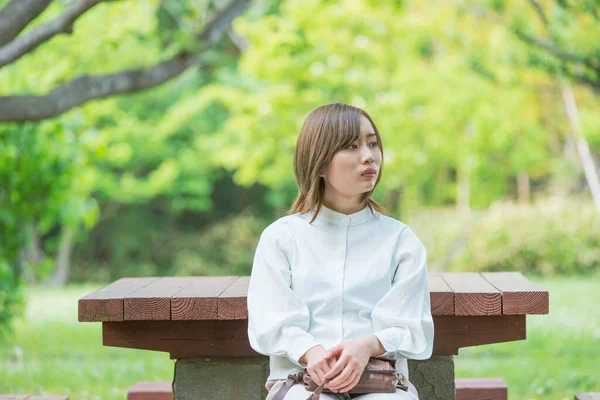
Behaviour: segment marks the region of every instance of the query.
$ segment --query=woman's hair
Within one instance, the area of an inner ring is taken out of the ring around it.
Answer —
[[[322,206],[325,184],[324,179],[320,175],[325,169],[337,151],[348,146],[360,136],[360,119],[361,115],[369,120],[376,134],[378,146],[382,155],[382,161],[374,188],[370,191],[363,194],[363,200],[370,209],[384,212],[385,208],[370,197],[381,178],[383,166],[383,150],[381,138],[375,124],[369,115],[362,109],[347,104],[335,103],[321,106],[310,112],[305,119],[298,137],[294,155],[294,170],[299,191],[297,198],[287,214],[302,213],[314,211],[314,215],[310,223],[314,221]]]

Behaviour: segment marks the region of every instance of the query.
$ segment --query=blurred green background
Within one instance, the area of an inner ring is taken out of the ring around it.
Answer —
[[[271,222],[284,214],[297,195],[292,163],[294,145],[306,113],[325,103],[342,102],[364,108],[373,118],[382,136],[384,155],[382,179],[373,196],[387,207],[390,215],[410,225],[427,246],[430,271],[519,271],[550,292],[550,315],[529,317],[528,340],[461,350],[456,359],[457,377],[498,376],[508,382],[510,399],[571,399],[577,391],[600,391],[600,314],[593,311],[600,300],[600,187],[600,6],[596,0],[373,1],[275,0],[230,1],[154,0],[136,1],[0,0],[0,393],[67,394],[76,399],[123,399],[128,387],[139,380],[171,380],[173,365],[166,354],[101,347],[100,325],[75,322],[78,298],[123,276],[248,275],[259,234]],[[63,20],[66,13],[74,14],[71,34],[69,20],[57,31],[48,30],[50,21]]]

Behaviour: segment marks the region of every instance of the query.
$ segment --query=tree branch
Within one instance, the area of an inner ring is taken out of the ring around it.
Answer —
[[[48,7],[52,0],[11,0],[0,12],[0,46],[2,46],[14,39],[25,27]]]
[[[527,43],[535,46],[540,48],[553,55],[565,61],[571,61],[583,64],[599,73],[600,73],[600,66],[594,65],[596,64],[588,60],[580,57],[572,53],[568,52],[562,50],[557,48],[551,44],[538,38],[532,37],[518,29],[516,29],[515,32],[517,36]]]
[[[83,75],[43,96],[8,96],[0,97],[0,121],[4,122],[11,121],[15,122],[32,121],[37,121],[54,117],[63,113],[74,107],[95,99],[99,99],[118,94],[135,92],[154,87],[177,76],[192,64],[193,57],[189,54],[177,54],[176,56],[155,66],[145,70],[141,69],[134,69],[112,74],[93,76]]]
[[[1,48],[0,49],[0,68],[5,66],[16,60],[34,49],[54,36],[61,33],[72,33],[74,21],[87,11],[99,3],[102,0],[80,0],[70,7],[54,20],[36,28],[24,35],[15,39]]]
[[[548,28],[549,24],[549,21],[546,16],[540,4],[535,0],[528,0],[531,5],[535,10],[539,17],[542,21],[545,27]]]
[[[81,76],[43,96],[6,96],[0,97],[0,122],[14,122],[37,121],[54,117],[91,100],[103,98],[119,94],[137,92],[157,86],[179,75],[189,67],[199,62],[201,57],[187,52],[180,52],[170,59],[159,63],[149,69],[133,69],[112,74],[93,76]],[[198,38],[206,44],[211,44],[228,28],[235,17],[242,13],[248,4],[250,0],[234,0],[225,8],[207,25]]]

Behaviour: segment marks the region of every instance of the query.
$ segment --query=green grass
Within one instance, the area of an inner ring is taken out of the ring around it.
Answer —
[[[101,342],[101,327],[99,323],[77,323],[77,299],[99,287],[87,285],[57,290],[33,288],[28,292],[28,304],[25,317],[15,323],[15,335],[0,345],[0,393],[55,394],[69,395],[71,399],[124,399],[128,387],[140,380],[172,380],[173,362],[166,353],[104,347]],[[585,391],[600,391],[600,317],[596,307],[600,302],[600,283],[598,279],[559,278],[534,280],[541,286],[550,291],[550,315],[527,317],[527,340],[515,342],[461,349],[455,360],[457,377],[501,377],[508,383],[510,399],[572,399],[574,393]]]
[[[600,280],[579,278],[559,279],[531,279],[550,293],[550,314],[527,317],[527,340],[460,349],[455,359],[456,377],[502,377],[509,387],[509,399],[565,399],[572,400],[575,393],[600,391],[600,380],[598,376],[600,369],[600,313],[596,307],[600,302]]]
[[[77,321],[77,300],[101,286],[71,287],[58,290],[36,288],[30,290],[25,318],[16,322],[14,335],[5,343],[0,344],[0,393],[43,395],[47,394],[68,395],[71,399],[92,400],[125,399],[128,387],[138,381],[149,380],[172,380],[174,364],[167,353],[107,347],[102,346],[100,323],[81,323]]]

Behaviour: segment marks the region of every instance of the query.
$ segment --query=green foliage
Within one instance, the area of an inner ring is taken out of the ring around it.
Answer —
[[[216,223],[206,230],[199,236],[191,236],[183,241],[181,250],[177,253],[175,261],[176,274],[184,276],[195,275],[250,275],[252,263],[258,239],[263,229],[269,224],[268,220],[261,219],[249,213],[241,213]]]
[[[480,9],[482,2],[467,1],[465,8],[476,8],[482,18],[500,22],[522,42],[523,52],[518,63],[545,72],[560,79],[567,78],[596,90],[600,90],[600,48],[597,40],[589,40],[593,37],[600,37],[600,6],[596,0],[574,2],[561,0],[537,1],[526,1],[503,0],[500,8],[497,0],[487,0],[490,15]]]
[[[339,101],[363,107],[374,117],[383,138],[385,164],[381,186],[383,197],[393,190],[403,190],[402,205],[406,211],[424,204],[435,206],[462,202],[471,207],[485,207],[502,196],[516,196],[513,180],[518,173],[526,173],[533,180],[548,180],[556,170],[558,149],[564,141],[564,113],[559,96],[548,101],[546,92],[536,86],[553,85],[551,77],[526,67],[527,48],[506,27],[481,18],[462,2],[448,2],[432,8],[415,1],[398,9],[390,3],[353,2],[340,4],[316,1],[287,1],[278,14],[259,19],[237,18],[234,29],[252,44],[240,57],[237,81],[207,85],[198,96],[222,104],[230,115],[215,141],[216,151],[212,162],[234,171],[236,182],[242,186],[259,182],[271,189],[275,206],[283,206],[296,193],[291,172],[293,148],[303,119],[307,112],[321,104]],[[599,106],[596,99],[579,103],[585,120]],[[600,131],[587,121],[583,123],[593,127],[585,136],[600,138]],[[498,10],[508,5],[495,2]],[[588,94],[578,92],[579,100]]]
[[[97,213],[95,203],[86,197],[90,187],[86,182],[85,166],[88,160],[83,150],[87,148],[85,140],[78,140],[74,133],[74,127],[66,123],[47,122],[39,124],[5,125],[0,129],[0,279],[0,326],[5,325],[19,312],[22,301],[18,289],[24,274],[33,274],[42,277],[50,271],[51,261],[46,257],[36,260],[31,260],[24,257],[24,253],[32,237],[46,234],[55,224],[60,223],[73,226],[82,222],[88,226],[94,223]]]
[[[580,275],[591,276],[600,272],[600,217],[592,202],[573,199],[548,198],[538,201],[533,205],[518,205],[506,202],[499,202],[492,205],[488,211],[476,217],[469,231],[469,239],[462,254],[453,262],[451,269],[466,271],[514,271],[545,276],[564,275]]]
[[[23,313],[24,300],[18,280],[15,278],[13,269],[7,260],[0,258],[0,339],[3,339],[10,332],[14,318],[19,316]]]

